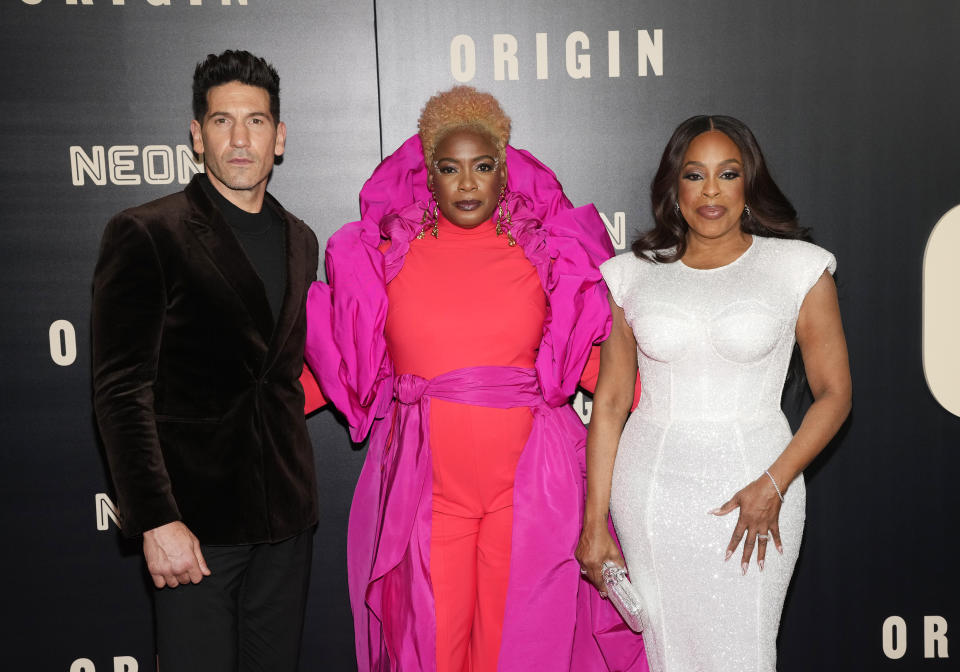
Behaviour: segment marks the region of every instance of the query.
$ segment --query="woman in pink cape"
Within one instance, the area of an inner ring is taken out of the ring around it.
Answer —
[[[354,442],[371,438],[351,509],[348,539],[348,570],[359,670],[510,672],[581,670],[646,672],[642,641],[582,577],[574,557],[583,511],[585,428],[567,402],[581,380],[594,346],[609,334],[610,311],[598,266],[614,252],[594,206],[572,207],[552,172],[530,154],[508,146],[510,123],[493,97],[464,86],[433,96],[422,113],[418,133],[382,162],[361,191],[361,220],[345,226],[329,240],[326,254],[327,284],[315,283],[309,295],[306,358],[325,397],[346,416]]]

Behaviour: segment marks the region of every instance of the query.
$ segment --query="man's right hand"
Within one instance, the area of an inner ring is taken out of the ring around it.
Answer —
[[[203,577],[212,574],[203,557],[198,540],[183,522],[175,521],[147,531],[143,535],[143,550],[149,572],[157,588],[169,587],[173,588],[186,583],[199,583]]]

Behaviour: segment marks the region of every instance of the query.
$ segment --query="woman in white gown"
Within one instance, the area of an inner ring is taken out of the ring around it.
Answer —
[[[633,252],[608,261],[600,268],[608,286],[614,325],[603,347],[587,447],[588,490],[584,526],[576,556],[589,579],[601,588],[600,567],[604,561],[624,562],[605,525],[609,508],[631,579],[649,607],[651,624],[643,634],[651,672],[773,671],[776,667],[776,639],[784,598],[799,551],[804,519],[805,497],[802,470],[823,449],[845,420],[851,406],[851,380],[833,275],[834,255],[806,241],[793,208],[771,178],[755,138],[743,123],[729,117],[700,116],[681,123],[667,145],[651,190],[656,226],[633,245]],[[794,436],[779,406],[795,341],[799,346],[814,401]],[[627,421],[638,367],[643,389],[639,405]]]

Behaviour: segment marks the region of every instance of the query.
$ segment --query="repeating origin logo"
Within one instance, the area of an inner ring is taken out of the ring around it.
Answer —
[[[923,262],[922,365],[928,388],[938,403],[955,416],[960,416],[960,335],[960,304],[957,300],[957,291],[960,286],[960,266],[956,262],[956,254],[960,247],[960,204],[947,212],[934,227],[928,239]]]
[[[173,4],[194,6],[213,5],[229,6],[233,5],[242,6],[248,5],[248,0],[236,0],[232,2],[228,0],[207,0],[206,4],[203,0],[163,0],[130,0],[129,5],[148,5],[158,7],[169,6]],[[103,5],[124,6],[128,4],[125,0],[95,0],[75,0],[49,0],[48,4],[59,4],[81,6]],[[44,0],[21,0],[25,5],[40,5]]]
[[[904,658],[910,650],[917,655],[909,657],[919,657],[920,650],[910,649],[912,636],[908,636],[908,628],[906,620],[902,617],[894,615],[886,618],[882,625],[882,649],[885,656],[889,659],[898,660]],[[924,615],[922,622],[922,655],[923,659],[949,658],[947,633],[948,629],[948,622],[944,617],[937,615]],[[916,628],[912,628],[909,632],[915,634]]]
[[[103,672],[139,672],[139,665],[137,660],[130,656],[117,656],[113,658],[111,666],[103,666],[99,669]],[[90,659],[84,658],[80,658],[73,661],[68,672],[94,672],[98,669]]]
[[[632,45],[632,30],[624,40],[631,43],[621,49],[621,31],[615,30],[607,31],[605,45],[602,39],[593,39],[583,31],[575,30],[563,37],[543,32],[536,33],[534,55],[536,79],[544,80],[556,75],[557,71],[564,72],[572,79],[588,79],[594,76],[613,78],[621,78],[623,62],[625,75],[647,77],[649,73],[660,78],[664,73],[664,30],[659,28],[651,30],[637,29],[636,44]],[[520,79],[520,42],[514,34],[498,33],[479,41],[482,49],[489,45],[494,77],[496,81]],[[478,41],[465,33],[452,38],[450,44],[450,71],[456,81],[465,83],[475,79],[477,68]],[[593,67],[592,57],[598,47],[606,46],[607,66],[605,73]],[[565,57],[559,62],[551,62],[549,46],[556,40],[563,40]]]

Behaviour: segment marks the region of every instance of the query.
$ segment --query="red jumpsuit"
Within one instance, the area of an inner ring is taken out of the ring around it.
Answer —
[[[534,419],[529,408],[496,409],[434,400],[431,405],[431,448],[433,463],[431,554],[430,572],[436,608],[438,672],[496,671],[509,573],[514,473]],[[413,241],[400,272],[387,288],[389,306],[386,323],[386,340],[396,375],[411,373],[428,379],[452,370],[477,366],[510,366],[533,368],[546,314],[546,298],[537,274],[519,246],[509,248],[506,236],[497,236],[492,220],[468,231],[441,219],[438,238],[429,235]]]
[[[431,402],[432,510],[430,574],[436,610],[437,672],[496,672],[509,574],[514,473],[534,419],[528,407],[501,409],[453,403],[435,399]],[[478,366],[510,366],[533,368],[546,316],[546,299],[538,274],[519,246],[509,247],[506,236],[497,236],[492,220],[470,230],[458,227],[440,217],[438,239],[429,234],[413,241],[397,276],[387,285],[388,307],[385,337],[396,375],[411,373],[428,379],[455,369]],[[303,377],[307,413],[326,403],[307,369]],[[580,382],[591,391],[597,378],[600,348],[595,347]]]

